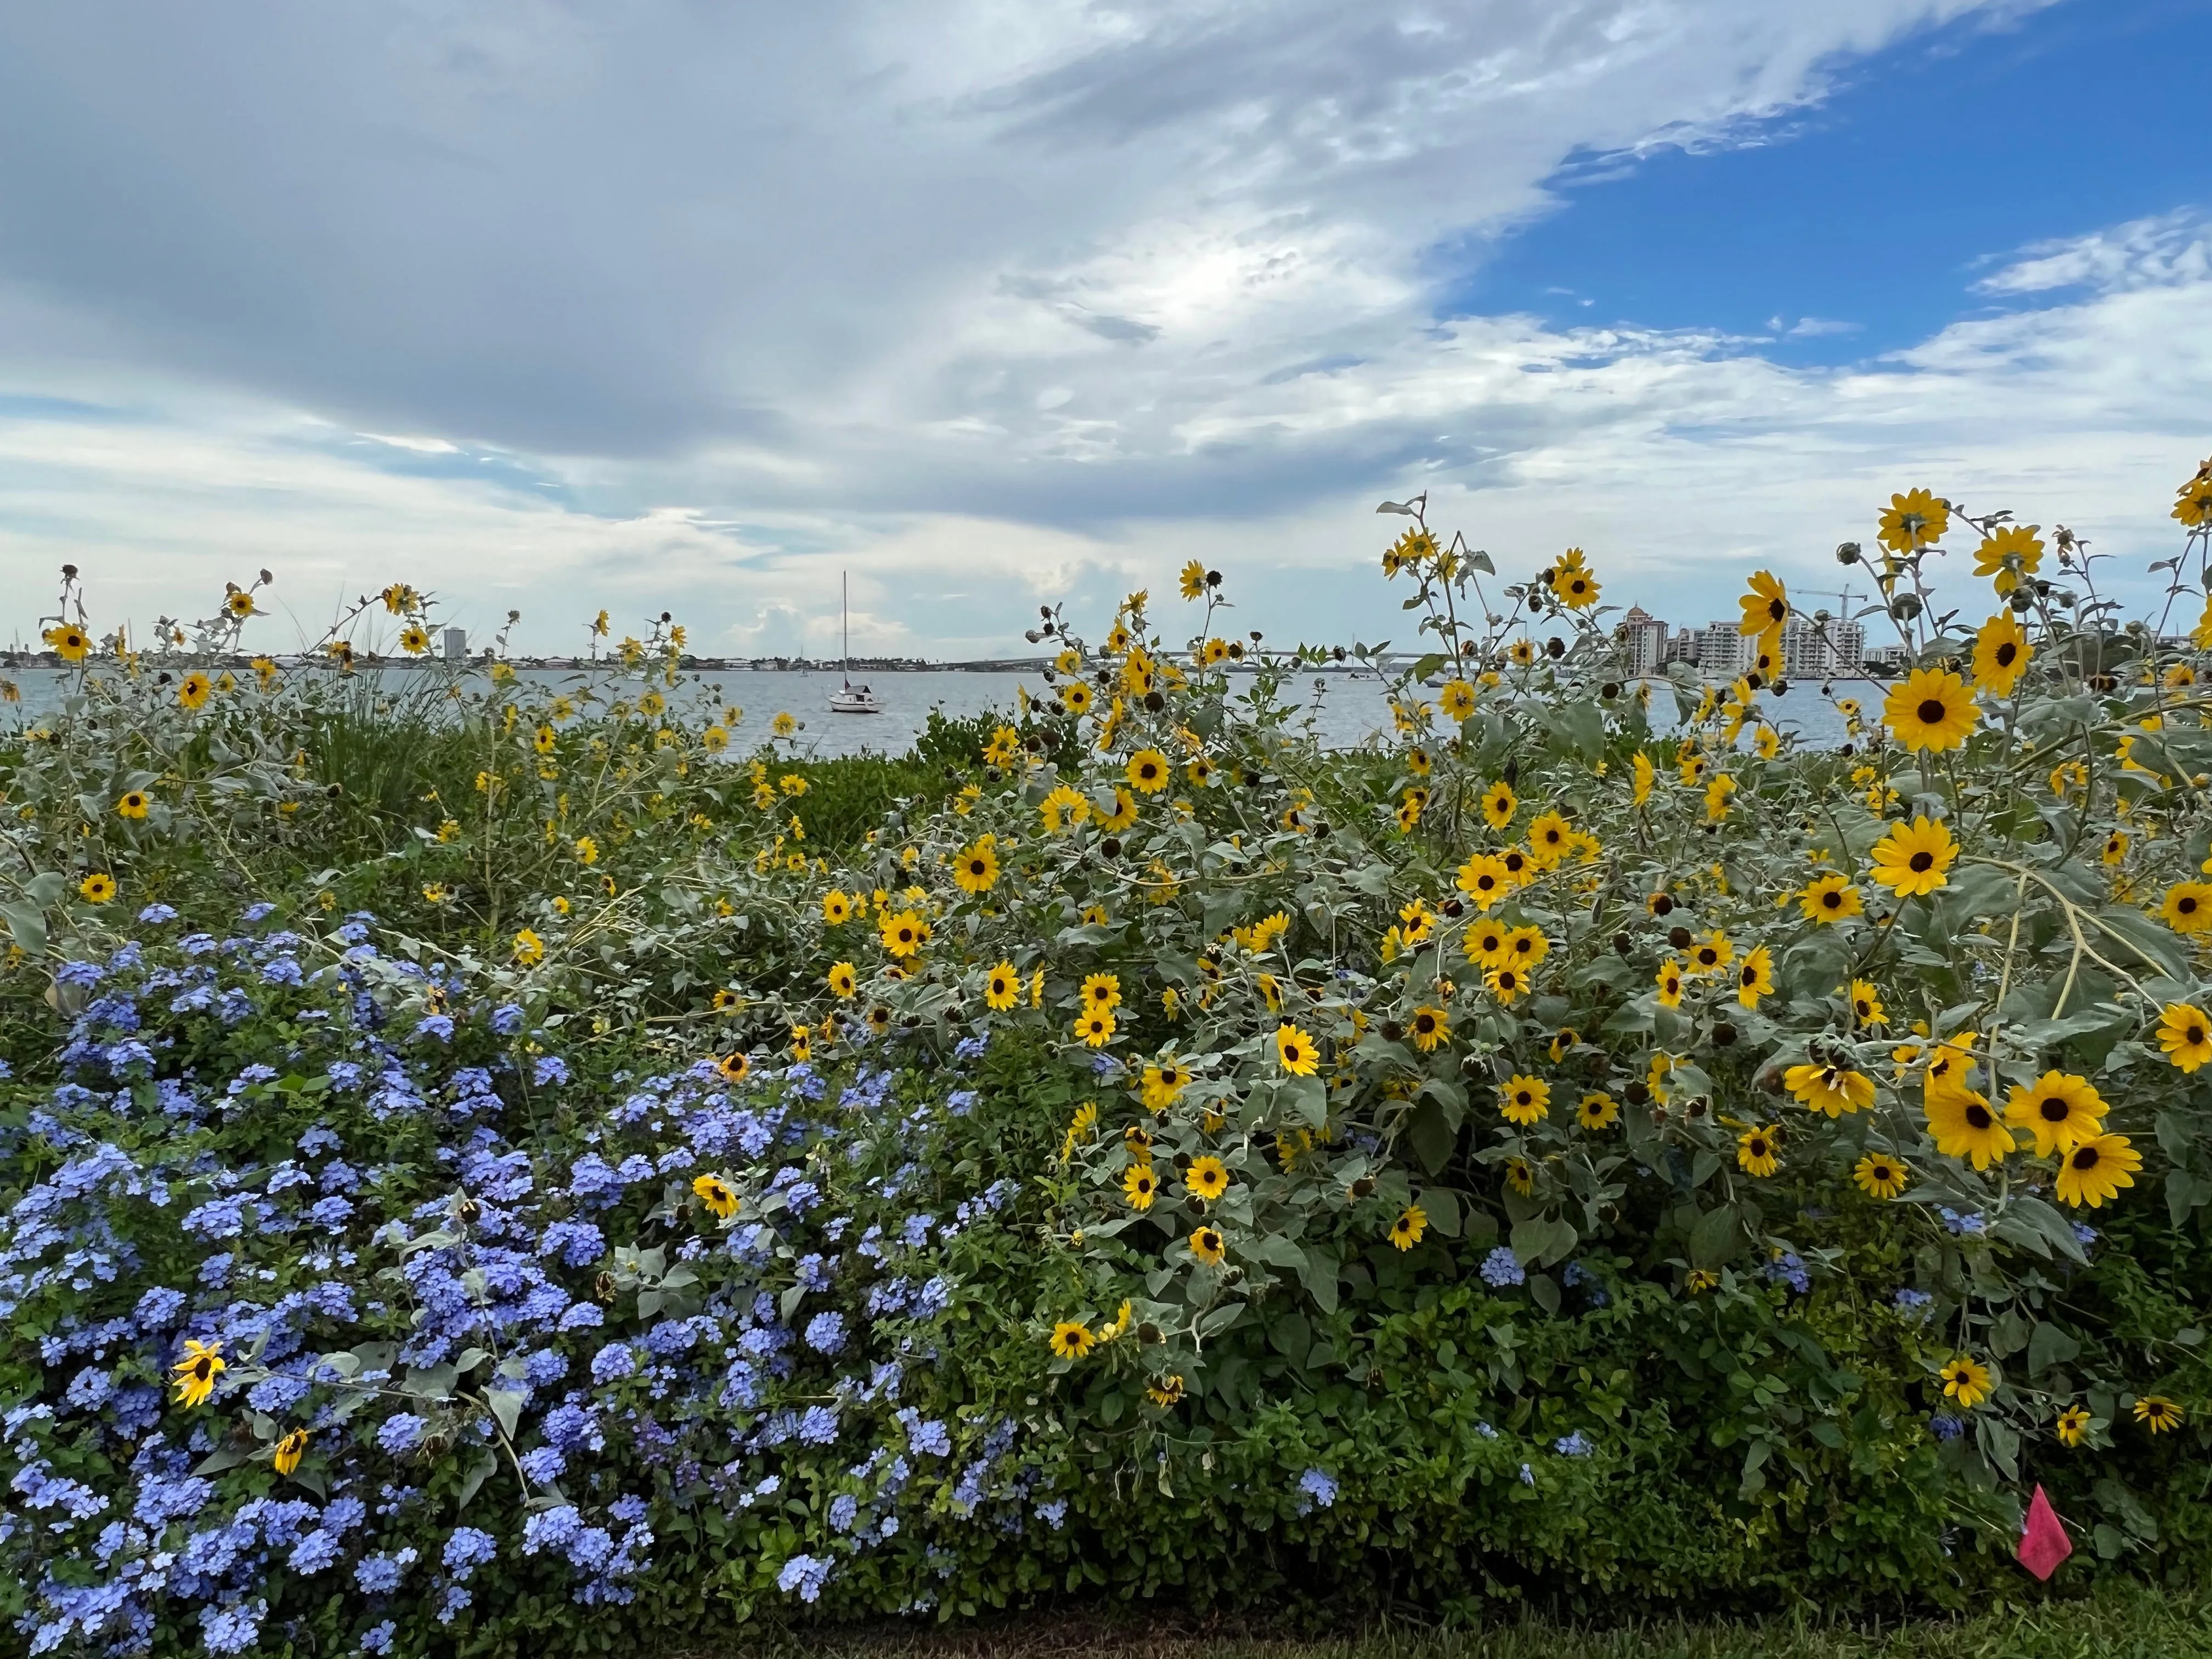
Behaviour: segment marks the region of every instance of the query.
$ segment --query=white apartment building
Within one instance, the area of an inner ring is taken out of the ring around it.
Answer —
[[[1756,641],[1741,635],[1736,621],[1715,621],[1708,623],[1698,636],[1696,661],[1702,676],[1708,680],[1732,679],[1747,670],[1755,658]]]
[[[1859,673],[1864,653],[1864,633],[1859,623],[1832,618],[1822,622],[1804,615],[1792,613],[1784,628],[1784,666],[1790,678],[1820,679]]]
[[[1639,606],[1630,609],[1620,625],[1630,673],[1638,676],[1658,673],[1668,658],[1669,641],[1668,624],[1662,620],[1651,617]]]

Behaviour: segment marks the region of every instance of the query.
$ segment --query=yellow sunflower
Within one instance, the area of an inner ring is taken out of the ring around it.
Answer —
[[[1562,605],[1571,611],[1583,611],[1595,604],[1600,596],[1601,586],[1590,574],[1578,563],[1570,565],[1564,562],[1554,572],[1551,586],[1553,593]]]
[[[1944,1395],[1966,1409],[1972,1409],[1990,1396],[1993,1388],[1993,1375],[1990,1368],[1968,1353],[1954,1357],[1940,1370]]]
[[[1875,1083],[1864,1073],[1845,1066],[1802,1064],[1787,1068],[1783,1074],[1784,1085],[1799,1103],[1833,1118],[1870,1108],[1875,1102]]]
[[[1889,507],[1881,514],[1877,535],[1881,544],[1901,554],[1936,543],[1948,532],[1949,505],[1923,489],[1893,495]]]
[[[302,1460],[310,1436],[310,1431],[304,1427],[295,1427],[276,1441],[271,1449],[271,1463],[276,1473],[288,1477],[295,1474]]]
[[[1585,1094],[1577,1104],[1576,1115],[1578,1125],[1586,1131],[1599,1132],[1609,1127],[1619,1117],[1620,1107],[1613,1097],[1602,1091]]]
[[[2044,1157],[2100,1134],[2109,1105],[2084,1076],[2047,1070],[2031,1085],[2014,1086],[2007,1100],[2006,1120],[2009,1126],[2028,1131],[2033,1135],[2036,1157]]]
[[[1501,1115],[1510,1122],[1522,1127],[1532,1125],[1547,1116],[1551,1086],[1545,1080],[1517,1073],[1498,1087]]]
[[[908,909],[884,915],[879,928],[879,938],[883,946],[895,957],[902,958],[915,955],[932,935],[927,921],[916,911]]]
[[[1765,1178],[1771,1176],[1780,1168],[1776,1131],[1771,1128],[1753,1127],[1739,1135],[1737,1162],[1745,1172],[1755,1177]]]
[[[2036,533],[2037,526],[2002,526],[1975,550],[1975,576],[1993,578],[1994,590],[2001,595],[2014,592],[2023,575],[2033,575],[2039,568],[2045,545]]]
[[[1879,1027],[1886,1023],[1886,1010],[1881,1000],[1879,988],[1866,980],[1854,980],[1849,988],[1848,995],[1856,1024],[1868,1027]]]
[[[1965,683],[1953,672],[1923,668],[1915,670],[1888,692],[1884,703],[1883,720],[1909,751],[1942,751],[1962,746],[1976,727],[1980,714]]]
[[[1984,1170],[2015,1150],[2016,1140],[1981,1093],[1960,1086],[1930,1094],[1923,1105],[1927,1123],[1939,1152],[1947,1157],[1969,1159],[1977,1170]]]
[[[2055,1186],[2058,1198],[2069,1206],[2100,1207],[2106,1200],[2115,1198],[2121,1188],[2134,1185],[2133,1174],[2142,1169],[2142,1159],[2125,1134],[2098,1133],[2084,1135],[2063,1152]]]
[[[1124,1172],[1121,1180],[1121,1189],[1126,1201],[1132,1209],[1140,1213],[1148,1211],[1155,1200],[1158,1188],[1158,1177],[1151,1163],[1131,1164]]]
[[[1225,1258],[1225,1245],[1223,1235],[1215,1228],[1201,1226],[1189,1235],[1187,1243],[1191,1253],[1200,1262],[1212,1266],[1219,1266]]]
[[[2086,1407],[2076,1405],[2067,1407],[2059,1413],[2055,1424],[2055,1434],[2063,1445],[2070,1448],[2081,1446],[2087,1435],[2094,1419]]]
[[[1142,794],[1156,793],[1166,787],[1171,777],[1170,764],[1164,754],[1157,749],[1148,748],[1138,750],[1127,763],[1126,775],[1131,786]]]
[[[1742,614],[1739,631],[1742,636],[1760,636],[1782,627],[1791,612],[1784,585],[1766,570],[1755,571],[1749,581],[1750,592],[1739,599]]]
[[[2017,619],[2006,611],[1990,617],[1977,633],[1972,660],[1974,690],[1997,696],[2009,696],[2034,652]]]
[[[1294,1024],[1285,1023],[1279,1025],[1274,1038],[1279,1066],[1291,1075],[1302,1077],[1313,1075],[1318,1067],[1319,1048],[1310,1035]]]
[[[95,872],[86,876],[79,884],[79,891],[83,898],[93,903],[106,903],[116,896],[118,886],[112,876],[106,872]]]
[[[2193,936],[2212,929],[2212,884],[2197,882],[2183,882],[2168,890],[2161,906],[2160,916],[2174,931]]]
[[[988,892],[995,884],[1000,875],[1000,866],[993,836],[987,834],[957,855],[953,863],[953,875],[956,884],[963,891],[973,896]]]
[[[841,961],[833,964],[825,976],[825,982],[831,994],[842,1000],[852,998],[857,992],[857,972],[851,962]]]
[[[702,1175],[695,1178],[691,1188],[706,1209],[720,1218],[727,1218],[738,1207],[736,1193],[720,1177],[712,1175]]]
[[[2154,1435],[2178,1427],[2185,1419],[2185,1413],[2178,1403],[2166,1397],[2155,1395],[2139,1397],[2132,1408],[2135,1419]]]
[[[1395,1220],[1390,1230],[1389,1238],[1393,1246],[1401,1251],[1409,1251],[1420,1242],[1426,1230],[1428,1218],[1419,1204],[1410,1204]]]
[[[1063,783],[1052,790],[1039,805],[1042,826],[1048,833],[1059,833],[1083,823],[1091,815],[1088,800],[1079,791]]]
[[[1886,1153],[1869,1152],[1859,1159],[1853,1168],[1853,1179],[1856,1185],[1869,1196],[1884,1200],[1898,1198],[1908,1183],[1908,1171],[1901,1161]]]
[[[222,1341],[203,1342],[196,1339],[185,1340],[181,1357],[172,1365],[173,1384],[176,1390],[175,1403],[194,1408],[204,1403],[210,1396],[220,1376],[228,1366],[221,1355]]]
[[[1459,868],[1455,882],[1459,890],[1469,895],[1480,909],[1486,910],[1506,897],[1513,889],[1512,877],[1504,860],[1491,854],[1475,854]]]
[[[1860,892],[1848,877],[1838,873],[1831,873],[1817,878],[1797,896],[1801,910],[1806,919],[1817,924],[1830,924],[1863,914],[1863,905]]]
[[[1502,781],[1492,783],[1481,797],[1480,808],[1483,817],[1495,829],[1502,830],[1510,825],[1517,810],[1518,801],[1512,787]]]
[[[1231,1182],[1225,1167],[1218,1158],[1209,1155],[1194,1159],[1185,1172],[1185,1188],[1198,1201],[1209,1203],[1218,1200],[1226,1192]]]
[[[1078,1322],[1063,1321],[1056,1323],[1048,1340],[1048,1348],[1056,1358],[1070,1361],[1081,1359],[1090,1352],[1096,1344],[1096,1340],[1087,1326]]]
[[[1774,988],[1771,956],[1767,947],[1761,945],[1748,951],[1736,969],[1737,996],[1740,1005],[1747,1009],[1756,1009],[1761,997],[1772,994]]]
[[[2157,1033],[2159,1044],[2171,1063],[2185,1073],[2192,1073],[2212,1060],[2212,1018],[2193,1006],[2179,1003],[2167,1005],[2161,1015]]]
[[[178,698],[180,704],[188,710],[197,710],[204,706],[211,696],[210,683],[205,674],[195,672],[186,674],[179,683]]]
[[[1958,856],[1959,847],[1945,823],[1921,816],[1910,825],[1895,826],[1876,843],[1872,854],[1872,878],[1902,898],[1923,895],[1948,884],[1947,871]]]
[[[1416,1046],[1424,1053],[1431,1053],[1449,1040],[1450,1031],[1447,1011],[1436,1006],[1423,1006],[1415,1009],[1409,1020],[1410,1033]]]

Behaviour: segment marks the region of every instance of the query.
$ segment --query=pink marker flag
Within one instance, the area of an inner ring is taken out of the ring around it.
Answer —
[[[2051,1506],[2042,1486],[2038,1484],[2027,1510],[2024,1533],[2016,1553],[2018,1560],[2039,1580],[2047,1580],[2058,1565],[2072,1553],[2073,1547],[2067,1530]]]

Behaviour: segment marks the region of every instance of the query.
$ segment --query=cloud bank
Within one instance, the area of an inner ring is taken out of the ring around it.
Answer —
[[[1761,0],[1502,0],[1382,10],[1332,3],[821,5],[797,9],[416,3],[368,9],[83,3],[0,17],[0,556],[19,593],[73,557],[117,612],[185,609],[262,563],[311,628],[342,595],[401,574],[448,593],[479,627],[520,605],[530,643],[558,646],[575,614],[678,607],[707,649],[776,651],[828,643],[838,567],[854,571],[855,641],[879,650],[1006,651],[1040,598],[1102,599],[1194,555],[1246,578],[1247,612],[1273,636],[1388,631],[1395,609],[1371,579],[1375,499],[1422,489],[1499,556],[1535,562],[1571,540],[1591,548],[1625,597],[1681,610],[1705,601],[1699,568],[1814,558],[1912,481],[2130,541],[2148,538],[2194,445],[2212,299],[2203,223],[2182,213],[1996,261],[1960,300],[1990,310],[1900,354],[1846,371],[1787,368],[1717,335],[1547,329],[1530,318],[1440,315],[1438,296],[1485,243],[1552,207],[1544,185],[1570,157],[1735,139],[1821,94],[1862,55],[1960,19],[2001,27],[2030,5],[1894,0],[1778,8]]]

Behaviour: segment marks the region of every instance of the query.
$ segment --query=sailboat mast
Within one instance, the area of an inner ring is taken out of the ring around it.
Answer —
[[[841,607],[842,617],[843,642],[843,678],[845,684],[849,688],[849,574],[841,571]]]

